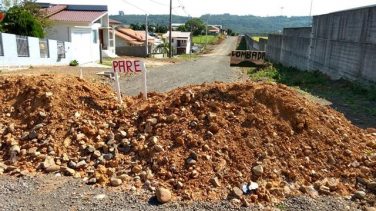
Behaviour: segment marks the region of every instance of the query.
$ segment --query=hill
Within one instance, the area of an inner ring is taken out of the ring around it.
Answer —
[[[312,17],[306,16],[289,17],[285,16],[278,16],[264,17],[249,15],[244,16],[225,14],[219,15],[210,15],[210,16],[208,21],[209,25],[222,25],[226,29],[230,28],[230,29],[241,34],[248,33],[278,32],[284,28],[291,27],[303,27],[310,26],[312,22]],[[120,21],[124,24],[128,25],[132,23],[144,23],[145,19],[145,15],[126,15],[124,16],[114,15],[109,17],[115,20]],[[168,25],[169,21],[169,15],[149,15],[149,23],[153,24]],[[190,18],[183,16],[174,16],[172,17],[173,23],[184,23]],[[209,15],[204,15],[199,18],[206,22]]]

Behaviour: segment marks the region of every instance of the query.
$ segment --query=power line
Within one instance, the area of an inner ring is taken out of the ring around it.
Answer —
[[[160,5],[166,6],[170,6],[167,4],[161,3],[157,1],[153,0],[150,0],[150,1]]]
[[[147,14],[149,14],[149,12],[134,5],[130,3],[125,0],[121,0],[124,2],[142,11],[146,13]]]

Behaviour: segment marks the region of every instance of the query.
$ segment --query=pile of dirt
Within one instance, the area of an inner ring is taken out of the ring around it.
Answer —
[[[44,75],[31,77],[16,76],[0,78],[0,132],[1,136],[0,153],[0,174],[27,175],[42,172],[53,172],[86,179],[89,184],[107,184],[133,190],[147,189],[153,191],[162,186],[171,191],[173,200],[198,200],[217,201],[223,199],[232,199],[246,205],[252,202],[276,202],[288,195],[306,194],[316,198],[320,194],[347,196],[360,189],[355,196],[361,198],[365,189],[375,189],[376,157],[374,153],[376,146],[376,130],[364,131],[352,125],[342,114],[299,97],[286,86],[267,83],[223,83],[205,84],[180,88],[167,93],[149,93],[149,98],[145,103],[141,97],[124,97],[124,106],[118,106],[115,93],[107,86],[73,77]]]

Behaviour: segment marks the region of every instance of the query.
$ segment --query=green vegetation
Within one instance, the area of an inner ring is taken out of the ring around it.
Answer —
[[[223,25],[225,29],[232,29],[232,31],[240,34],[251,33],[264,33],[262,32],[273,33],[271,32],[279,33],[283,28],[292,27],[306,27],[312,25],[312,17],[307,16],[297,17],[278,16],[268,17],[262,17],[250,15],[242,16],[226,14],[219,15],[204,15],[198,18],[202,20],[208,20],[209,25]],[[110,16],[110,18],[121,22],[126,25],[130,25],[132,23],[145,23],[145,15],[127,15],[123,16],[115,15],[114,16]],[[149,15],[149,23],[154,24],[158,24],[168,26],[169,22],[169,15]],[[172,18],[174,23],[186,23],[190,18],[182,16],[176,16],[174,14]]]
[[[206,40],[206,36],[204,35],[200,35],[198,36],[194,36],[193,39],[193,43],[198,44],[205,44]],[[207,43],[210,44],[215,44],[218,40],[218,36],[212,35],[208,35],[207,38]]]
[[[69,65],[72,66],[78,66],[79,64],[77,60],[73,60],[71,61],[70,61]]]
[[[252,37],[252,39],[258,42],[259,42],[260,38],[264,39],[268,39],[268,37]]]
[[[295,87],[312,94],[312,95],[329,100],[343,113],[350,112],[354,112],[351,114],[355,117],[357,113],[363,113],[367,115],[376,116],[376,87],[369,85],[364,85],[357,82],[343,79],[337,80],[331,80],[330,77],[318,71],[304,71],[291,67],[285,67],[281,65],[275,65],[274,67],[270,64],[266,64],[267,68],[259,69],[251,68],[247,70],[251,80],[260,81],[258,80],[281,83],[290,86]]]
[[[24,8],[20,6],[13,6],[7,11],[5,16],[1,23],[0,24],[0,30],[3,32],[19,35],[36,37],[40,38],[44,38],[45,35],[43,29],[41,25],[34,16],[32,16],[30,12]]]
[[[247,46],[246,41],[244,36],[241,37],[243,38],[241,38],[236,50],[247,50]]]

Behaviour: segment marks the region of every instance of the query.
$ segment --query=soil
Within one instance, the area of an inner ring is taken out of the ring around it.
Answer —
[[[10,175],[23,176],[53,172],[77,178],[86,178],[86,182],[97,186],[110,185],[110,181],[117,178],[122,180],[121,190],[154,190],[159,187],[164,187],[172,191],[173,201],[197,201],[216,202],[226,199],[237,205],[252,203],[276,203],[291,195],[305,195],[315,198],[326,195],[347,197],[359,189],[365,190],[370,203],[375,202],[374,194],[365,186],[375,180],[376,154],[370,153],[376,149],[376,135],[373,129],[366,131],[351,124],[341,113],[299,97],[289,87],[268,83],[212,83],[178,88],[166,93],[149,93],[147,102],[142,99],[142,95],[134,97],[123,97],[123,107],[117,104],[115,91],[100,83],[86,81],[78,77],[44,74],[39,76],[0,76],[0,132],[1,136],[0,155],[0,171]],[[236,190],[252,183],[257,183],[258,188],[244,190],[244,194]]]

